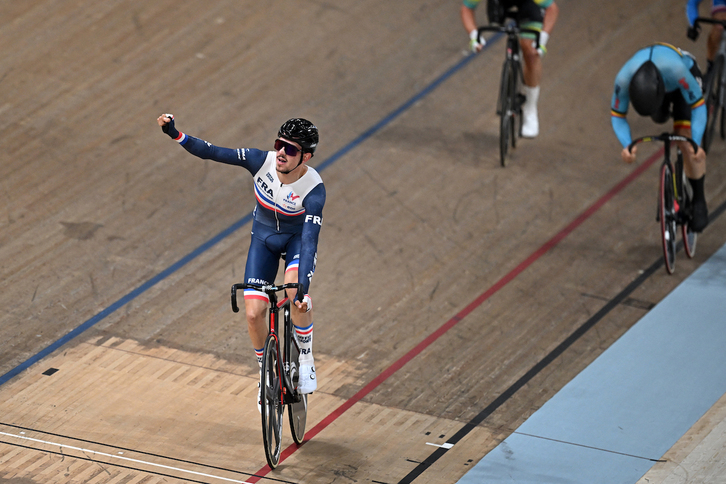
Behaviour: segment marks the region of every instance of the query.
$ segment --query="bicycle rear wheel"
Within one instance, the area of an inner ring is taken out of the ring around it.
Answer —
[[[514,74],[513,61],[508,59],[504,63],[502,74],[500,89],[501,112],[500,115],[500,162],[502,167],[507,166],[507,157],[510,139],[514,132],[512,117],[514,93]]]
[[[263,441],[267,462],[271,469],[275,468],[279,462],[281,451],[282,429],[282,416],[284,409],[281,399],[281,381],[279,371],[279,356],[275,336],[271,334],[267,338],[264,349],[262,361],[261,380],[262,397],[261,416]]]
[[[299,401],[292,401],[288,406],[288,414],[292,437],[296,444],[302,444],[305,432],[307,411],[308,395],[300,394],[295,390],[293,399],[299,398]],[[290,345],[290,378],[293,388],[297,389],[299,378],[298,367],[299,369],[299,349],[294,340]]]
[[[723,106],[719,106],[719,91],[722,81],[724,57],[718,56],[715,60],[711,70],[710,75],[704,87],[704,97],[707,109],[707,123],[703,137],[702,144],[704,151],[708,152],[713,141],[717,122],[720,113],[721,115],[721,132],[724,132]]]
[[[675,269],[676,241],[676,221],[674,207],[674,199],[673,176],[672,172],[668,164],[663,164],[661,168],[660,177],[659,206],[659,216],[664,257],[666,269],[669,274],[673,273]]]

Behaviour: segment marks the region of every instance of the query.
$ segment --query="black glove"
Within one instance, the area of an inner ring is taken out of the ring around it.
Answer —
[[[170,118],[170,122],[161,127],[162,131],[173,139],[177,139],[179,136],[179,131],[175,128],[173,115],[166,115]]]
[[[692,26],[688,28],[687,33],[687,37],[692,40],[696,41],[699,35],[700,31],[700,29],[693,26]]]

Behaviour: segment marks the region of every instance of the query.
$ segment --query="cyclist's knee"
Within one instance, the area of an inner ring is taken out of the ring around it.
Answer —
[[[298,282],[298,271],[296,267],[289,268],[285,271],[284,280],[284,284],[294,283]],[[296,289],[286,289],[286,296],[292,301],[296,295],[297,291]]]
[[[245,299],[245,313],[249,328],[250,327],[255,327],[265,323],[265,319],[267,307],[267,303],[265,301],[254,299]]]
[[[526,65],[531,68],[536,68],[541,63],[541,59],[538,53],[536,48],[532,45],[532,40],[528,39],[522,39],[521,45],[522,53],[523,58]]]

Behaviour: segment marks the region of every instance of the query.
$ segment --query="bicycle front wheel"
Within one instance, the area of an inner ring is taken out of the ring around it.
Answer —
[[[284,408],[281,398],[281,386],[279,358],[277,342],[275,336],[271,334],[266,341],[263,354],[261,376],[261,417],[263,441],[266,459],[272,470],[278,465],[281,453],[283,412]]]
[[[673,273],[675,269],[676,241],[676,217],[674,207],[674,199],[673,176],[672,171],[668,164],[663,164],[661,168],[660,177],[659,206],[659,214],[662,244],[666,269],[669,274]]]
[[[718,56],[715,60],[710,73],[711,73],[704,87],[704,97],[707,109],[707,123],[703,138],[702,144],[704,151],[708,152],[713,141],[715,133],[715,129],[719,115],[722,114],[723,108],[720,104],[719,92],[722,81],[724,57]],[[721,131],[723,131],[723,114],[721,117]]]
[[[514,108],[513,104],[514,94],[514,74],[513,61],[509,60],[505,61],[503,68],[500,89],[501,110],[500,117],[500,162],[502,167],[507,166],[507,159],[510,137],[513,133],[512,113]]]

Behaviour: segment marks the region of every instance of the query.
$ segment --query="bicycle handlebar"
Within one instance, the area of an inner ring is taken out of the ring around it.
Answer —
[[[638,138],[634,140],[629,144],[627,148],[629,152],[632,152],[632,148],[636,145],[642,142],[662,141],[668,144],[672,141],[684,141],[690,143],[694,150],[694,153],[698,152],[699,146],[695,141],[688,137],[679,135],[675,135],[670,133],[662,133],[661,135],[655,136],[645,136]]]
[[[698,24],[701,23],[718,24],[723,26],[726,27],[726,20],[722,20],[711,18],[702,17],[698,17],[694,22],[694,27],[698,27]]]
[[[239,308],[237,302],[237,298],[236,294],[238,289],[254,289],[263,292],[267,294],[271,294],[288,289],[297,289],[300,297],[303,285],[299,283],[289,283],[277,286],[275,285],[267,285],[244,283],[239,283],[237,284],[233,284],[231,288],[231,304],[233,312],[239,312]]]
[[[704,23],[720,25],[726,28],[726,20],[721,20],[712,18],[702,17],[697,17],[694,21],[693,26],[688,28],[687,35],[691,40],[696,41],[699,35],[700,29],[700,25],[698,24]]]
[[[521,28],[512,23],[502,26],[496,26],[494,25],[482,26],[478,28],[478,34],[481,38],[482,33],[487,31],[494,32],[500,32],[505,33],[513,36],[518,35],[521,33],[527,33],[534,34],[536,43],[535,48],[539,48],[540,31],[532,29],[525,28]]]

